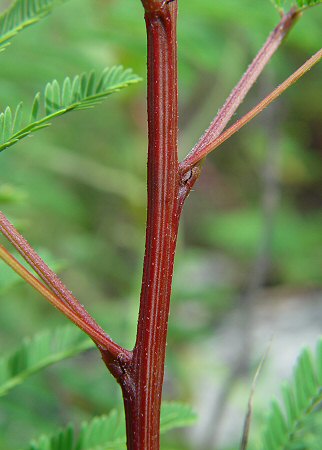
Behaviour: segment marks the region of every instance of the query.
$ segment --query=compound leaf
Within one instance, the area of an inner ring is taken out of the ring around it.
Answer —
[[[94,70],[88,74],[76,75],[72,81],[67,76],[60,87],[57,79],[47,84],[42,95],[39,92],[35,95],[29,118],[22,127],[23,119],[23,107],[21,102],[17,107],[13,115],[11,108],[7,107],[4,112],[0,114],[0,151],[4,150],[34,132],[50,125],[52,119],[73,110],[79,110],[91,108],[100,103],[108,96],[140,80],[138,76],[134,75],[131,69],[125,69],[121,66],[116,66],[102,70],[97,82]]]
[[[322,403],[322,385],[321,372],[322,350],[322,339],[320,339],[317,348],[315,358],[310,350],[304,349],[298,359],[294,372],[292,380],[284,385],[282,389],[282,401],[280,405],[277,401],[272,402],[271,410],[266,425],[262,441],[263,443],[262,450],[284,450],[289,449],[296,443],[297,448],[301,448],[300,443],[305,427],[314,417]]]

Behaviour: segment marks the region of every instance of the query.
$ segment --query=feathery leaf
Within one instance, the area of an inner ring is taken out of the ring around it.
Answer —
[[[0,51],[4,49],[10,39],[14,37],[18,32],[31,25],[39,21],[51,12],[54,7],[62,3],[65,0],[17,0],[0,15]]]
[[[94,347],[93,342],[83,333],[73,326],[65,326],[52,331],[47,331],[40,333],[29,339],[25,339],[19,347],[19,348],[0,359],[0,396],[5,394],[16,386],[22,383],[25,379],[41,369],[67,358],[71,357],[90,348]]]
[[[104,69],[97,82],[94,70],[88,74],[77,75],[71,82],[70,77],[65,78],[61,87],[57,80],[47,84],[42,96],[38,91],[34,98],[28,121],[21,127],[23,120],[23,111],[22,102],[18,105],[14,115],[14,120],[12,120],[13,115],[10,106],[6,108],[5,112],[0,114],[0,151],[11,146],[20,140],[34,132],[50,125],[52,119],[73,110],[79,110],[91,108],[100,103],[108,96],[140,80],[138,76],[134,75],[131,69],[125,69],[121,66],[115,66],[109,69]]]
[[[283,450],[290,449],[294,443],[298,444],[297,437],[305,427],[310,419],[314,416],[317,410],[317,406],[322,404],[322,381],[321,377],[322,345],[322,339],[320,339],[317,348],[315,358],[310,350],[304,349],[298,359],[291,382],[285,383],[282,389],[282,395],[283,401],[281,406],[277,401],[273,401],[263,437],[263,450]]]
[[[126,444],[124,417],[113,410],[106,416],[97,417],[90,421],[83,423],[78,438],[73,427],[71,425],[52,436],[43,436],[37,440],[31,442],[27,450],[125,450]],[[162,405],[161,418],[161,433],[179,427],[191,425],[196,419],[196,415],[189,406],[178,403],[165,403]]]

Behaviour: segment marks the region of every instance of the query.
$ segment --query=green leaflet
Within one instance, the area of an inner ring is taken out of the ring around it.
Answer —
[[[50,13],[53,8],[63,2],[65,0],[15,0],[13,4],[0,15],[0,52],[7,45],[9,40],[15,36],[18,32],[31,25],[37,22]]]
[[[172,429],[177,428],[190,426],[194,424],[197,420],[197,415],[193,410],[190,405],[174,402],[163,402],[161,410],[161,419],[160,430],[162,434]]]
[[[299,8],[304,8],[316,5],[322,3],[322,0],[296,0],[296,2]]]
[[[93,342],[83,333],[74,326],[65,326],[52,331],[47,331],[40,333],[29,339],[25,339],[17,349],[0,359],[0,396],[5,394],[12,389],[23,382],[27,378],[36,372],[46,367],[62,360],[73,356],[94,347]]]
[[[322,338],[318,343],[315,357],[309,349],[304,349],[300,355],[297,362],[292,379],[282,387],[282,400],[281,404],[275,400],[273,401],[266,425],[262,441],[263,443],[262,450],[289,450],[292,448],[301,448],[300,443],[305,437],[303,432],[305,428],[316,417],[317,407],[322,403]]]
[[[125,427],[121,417],[114,409],[109,415],[105,416],[97,417],[88,422],[83,422],[78,438],[75,434],[74,426],[70,425],[51,436],[44,435],[29,444],[26,450],[114,450],[125,450]]]
[[[292,7],[296,7],[301,10],[317,5],[322,3],[322,0],[272,0],[272,2],[275,6],[277,9],[281,11],[288,10]]]
[[[8,106],[0,116],[0,151],[6,149],[25,137],[36,131],[49,126],[52,119],[73,110],[78,110],[90,108],[100,103],[108,96],[140,80],[138,76],[134,75],[131,69],[125,69],[121,66],[116,66],[104,69],[98,77],[93,70],[88,74],[76,75],[73,80],[66,76],[61,87],[56,80],[47,84],[43,94],[37,93],[34,98],[28,121],[23,122],[23,107],[21,102],[14,112]]]
[[[83,423],[79,435],[76,436],[74,429],[71,425],[52,436],[42,436],[37,440],[30,443],[27,450],[121,450],[125,450],[126,444],[124,417],[113,410],[109,415],[95,418],[89,422]],[[162,405],[161,418],[161,433],[176,428],[190,425],[196,421],[196,415],[192,410],[190,406],[178,403],[166,402]]]

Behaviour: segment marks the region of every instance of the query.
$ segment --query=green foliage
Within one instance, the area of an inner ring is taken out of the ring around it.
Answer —
[[[137,76],[133,74],[131,69],[124,70],[122,66],[116,66],[104,69],[98,78],[94,71],[88,74],[76,75],[72,81],[69,77],[65,78],[61,87],[56,79],[51,83],[47,83],[43,96],[43,114],[41,114],[41,95],[39,91],[34,98],[29,120],[22,127],[23,117],[23,103],[19,103],[14,113],[9,106],[0,115],[0,151],[11,146],[20,140],[34,132],[50,125],[50,121],[54,118],[73,110],[79,110],[91,108],[102,101],[108,96],[140,80]]]
[[[81,431],[77,439],[74,427],[70,425],[66,428],[58,432],[52,436],[42,436],[36,441],[32,441],[27,448],[29,450],[97,450],[114,449],[116,450],[125,449],[125,428],[120,416],[116,411],[112,411],[108,416],[97,417],[87,423],[82,423]]]
[[[300,9],[302,10],[319,4],[322,3],[322,0],[291,0],[293,1],[285,0],[272,0],[274,5],[280,10],[285,10],[283,9],[288,8],[296,6]]]
[[[190,426],[195,423],[197,419],[197,415],[189,405],[173,402],[164,402],[162,406],[161,413],[161,421],[160,428],[161,434],[175,428],[185,427]]]
[[[322,3],[322,0],[296,0],[296,2],[299,8],[304,8],[316,5]]]
[[[93,343],[85,334],[81,332],[74,326],[65,326],[52,331],[46,331],[35,335],[34,337],[24,340],[20,346],[16,350],[1,358],[0,363],[0,396],[5,394],[12,389],[23,382],[26,378],[46,367],[62,360],[68,358],[93,347]]]
[[[30,376],[48,366],[75,355],[93,347],[92,341],[83,333],[73,326],[67,326],[55,330],[39,333],[30,339],[25,339],[20,347],[0,360],[0,395],[6,394],[12,389],[23,382]],[[112,410],[109,415],[95,418],[88,423],[83,424],[77,438],[73,427],[69,426],[51,437],[43,436],[29,445],[28,450],[74,450],[125,449],[125,439],[124,417]],[[190,426],[196,421],[196,415],[189,405],[172,402],[163,404],[161,418],[161,433],[165,432],[175,428]]]
[[[301,447],[301,440],[306,439],[304,434],[301,439],[301,433],[306,425],[313,419],[318,407],[321,403],[322,399],[322,338],[318,343],[315,358],[309,349],[304,349],[300,355],[291,381],[283,386],[282,393],[283,399],[283,403],[282,407],[277,401],[273,402],[263,438],[263,450],[280,450],[293,448],[295,441],[297,449],[309,447]]]
[[[0,15],[0,51],[7,45],[9,40],[15,36],[21,30],[37,22],[50,13],[55,6],[61,3],[64,0],[16,0],[9,8]]]
[[[78,438],[76,435],[75,428],[71,425],[50,437],[42,436],[38,441],[32,441],[26,450],[105,450],[109,449],[118,450],[125,449],[126,442],[124,422],[124,418],[114,410],[107,416],[97,417],[87,423],[83,423]],[[162,406],[161,419],[161,433],[176,428],[188,426],[195,422],[196,418],[195,414],[189,406],[178,403],[164,403]]]

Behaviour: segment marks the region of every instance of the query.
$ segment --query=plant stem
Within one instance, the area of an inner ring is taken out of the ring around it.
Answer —
[[[176,31],[177,1],[169,3],[159,2],[144,2],[148,44],[148,93],[147,91],[149,140],[148,149],[148,204],[145,254],[138,326],[136,343],[133,352],[133,360],[128,369],[132,383],[121,384],[123,392],[127,426],[127,444],[129,450],[158,450],[160,446],[159,430],[160,424],[160,413],[170,298],[174,259],[179,219],[179,195],[180,183],[178,171],[177,140],[178,129],[177,80],[177,46]]]
[[[296,21],[300,14],[294,7],[287,14],[283,15],[281,20],[269,37],[244,74],[229,96],[209,127],[180,165],[181,172],[185,173],[204,157],[205,148],[210,148],[212,144],[222,132],[238,108],[245,98],[247,94],[256,81],[263,70],[283,41]]]

